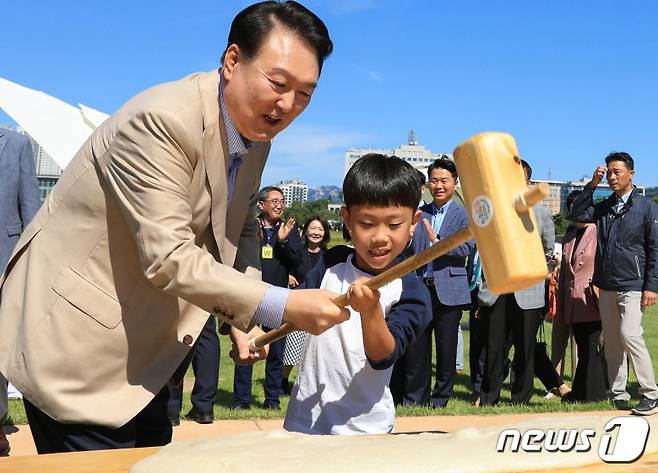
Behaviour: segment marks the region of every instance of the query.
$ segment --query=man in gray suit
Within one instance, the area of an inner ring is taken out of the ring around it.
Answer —
[[[0,271],[4,271],[5,267],[13,249],[21,233],[35,214],[40,206],[39,193],[31,145],[27,137],[15,132],[0,128],[0,194]],[[7,381],[0,373],[0,419],[4,418],[7,413]],[[9,444],[4,433],[0,427],[0,456],[8,455],[9,451]]]
[[[490,292],[486,284],[486,267],[484,267],[484,277],[478,295],[486,355],[484,372],[479,401],[480,405],[491,405],[498,402],[505,376],[505,364],[508,356],[510,335],[515,348],[514,363],[515,377],[511,390],[511,403],[527,403],[532,395],[534,372],[534,357],[536,336],[540,321],[541,312],[545,304],[545,284],[542,282],[527,289],[510,294],[497,295]],[[547,263],[552,262],[555,242],[554,224],[548,207],[536,206],[533,209],[545,254]],[[522,160],[523,169],[528,183],[531,177],[532,170],[528,163]]]

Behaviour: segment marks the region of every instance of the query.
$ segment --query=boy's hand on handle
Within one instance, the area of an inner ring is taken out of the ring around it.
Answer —
[[[598,165],[594,173],[591,181],[593,186],[595,187],[599,185],[602,181],[604,175],[605,176],[607,172],[607,167]]]
[[[258,361],[263,360],[268,356],[269,345],[266,346],[256,351],[251,351],[249,347],[249,340],[263,334],[263,330],[255,325],[249,333],[245,333],[231,326],[230,335],[233,345],[229,355],[237,365],[251,365]]]
[[[287,240],[288,237],[295,224],[295,219],[291,218],[284,223],[280,225],[277,234],[279,241],[283,241]]]
[[[322,289],[303,289],[290,292],[285,308],[283,320],[290,323],[296,327],[296,329],[308,332],[314,335],[318,335],[335,325],[349,319],[350,315],[349,310],[345,308],[339,308],[332,300],[338,297],[338,294]]]
[[[347,292],[349,304],[353,309],[361,314],[366,316],[379,308],[380,293],[377,289],[372,289],[365,285],[369,278],[363,277],[360,278],[351,285]]]

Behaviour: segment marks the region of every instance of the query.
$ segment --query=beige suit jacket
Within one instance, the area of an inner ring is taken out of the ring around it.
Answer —
[[[255,215],[259,185],[270,143],[257,143],[250,149],[238,174],[231,206],[227,210],[227,143],[218,100],[218,72],[197,74],[152,88],[133,98],[96,130],[72,160],[50,196],[20,239],[0,283],[0,334],[0,371],[34,404],[59,422],[90,423],[119,428],[137,414],[162,388],[193,345],[210,313],[244,330],[250,329],[252,316],[269,285],[260,281]]]

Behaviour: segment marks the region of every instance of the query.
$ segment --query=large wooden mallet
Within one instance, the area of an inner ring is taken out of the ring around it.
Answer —
[[[377,289],[428,263],[470,239],[475,238],[490,290],[496,293],[509,293],[532,286],[544,280],[548,273],[544,252],[534,215],[529,209],[548,195],[548,185],[544,183],[528,188],[525,179],[514,138],[506,133],[489,132],[479,134],[460,145],[453,152],[471,225],[439,241],[427,249],[373,277],[365,284],[370,288]],[[250,348],[255,351],[297,329],[285,322],[281,327],[250,340]],[[339,307],[346,307],[349,301],[345,293],[332,301]]]

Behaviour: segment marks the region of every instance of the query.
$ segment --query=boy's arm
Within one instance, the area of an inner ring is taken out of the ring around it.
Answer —
[[[351,285],[348,291],[348,298],[350,306],[356,311],[361,314],[362,330],[364,344],[364,348],[367,358],[372,362],[378,363],[388,358],[395,352],[396,342],[388,328],[382,307],[380,303],[380,296],[379,291],[368,288],[365,284],[369,278],[360,278]]]
[[[406,350],[409,344],[422,335],[432,318],[430,295],[427,288],[418,279],[415,275],[410,274],[402,278],[402,293],[398,302],[393,305],[385,319],[386,328],[394,342],[393,348],[387,357],[378,360],[372,357],[370,353],[366,350],[369,362],[372,368],[378,370],[388,369]],[[370,329],[370,326],[364,326],[364,344],[365,346],[366,335],[365,331]]]

